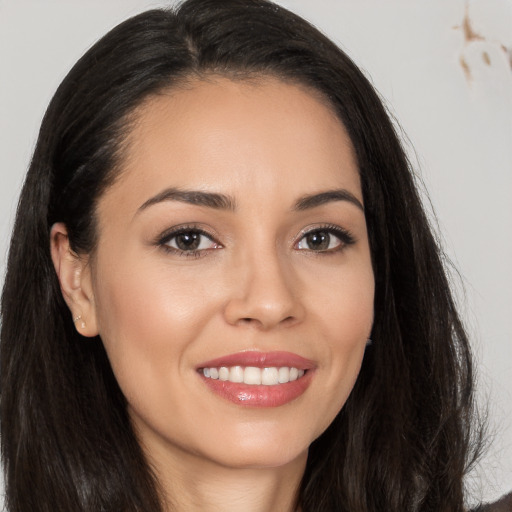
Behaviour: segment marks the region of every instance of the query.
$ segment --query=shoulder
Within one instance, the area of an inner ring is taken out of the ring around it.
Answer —
[[[512,492],[500,498],[497,502],[483,505],[469,512],[512,512]]]

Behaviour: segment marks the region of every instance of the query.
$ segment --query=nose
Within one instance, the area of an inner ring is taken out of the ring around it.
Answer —
[[[245,261],[237,265],[238,271],[233,273],[234,279],[229,300],[226,305],[224,313],[226,321],[232,325],[248,325],[265,331],[281,326],[290,326],[302,321],[305,311],[302,303],[298,297],[299,293],[297,281],[290,264],[285,261],[280,261],[278,255],[269,250],[270,254],[264,255],[260,253],[244,259]]]

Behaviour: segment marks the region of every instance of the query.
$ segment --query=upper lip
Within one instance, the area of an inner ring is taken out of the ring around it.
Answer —
[[[218,367],[247,366],[263,368],[268,367],[293,367],[305,370],[312,369],[316,366],[314,362],[291,352],[280,351],[264,352],[252,350],[227,355],[211,360],[205,362],[198,365],[198,369],[205,368]]]

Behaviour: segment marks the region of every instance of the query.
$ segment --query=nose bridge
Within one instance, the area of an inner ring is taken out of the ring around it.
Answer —
[[[289,323],[299,320],[302,315],[302,309],[297,297],[296,281],[293,277],[293,270],[286,258],[275,245],[266,243],[263,247],[246,249],[239,257],[237,277],[232,295],[226,309],[226,315],[229,322],[235,324],[240,322],[257,324],[261,328],[267,329],[285,322]]]

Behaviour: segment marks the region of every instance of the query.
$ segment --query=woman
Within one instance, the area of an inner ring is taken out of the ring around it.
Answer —
[[[151,10],[119,25],[87,52],[66,77],[49,106],[19,204],[2,300],[2,444],[8,510],[119,511],[197,510],[368,511],[463,511],[463,477],[479,449],[479,434],[474,429],[472,366],[468,342],[453,302],[437,246],[421,206],[409,166],[389,118],[372,87],[346,55],[301,18],[263,0],[188,0],[177,11]]]

